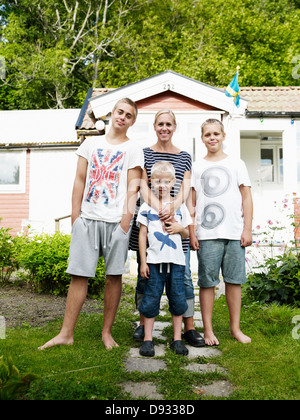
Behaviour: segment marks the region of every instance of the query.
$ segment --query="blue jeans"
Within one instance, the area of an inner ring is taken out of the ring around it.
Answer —
[[[188,306],[187,312],[183,314],[184,319],[185,318],[194,316],[194,299],[195,297],[194,292],[194,288],[191,276],[190,263],[190,246],[188,250],[185,254],[186,261],[184,275],[184,281],[186,298]],[[140,256],[137,250],[137,256],[138,270],[136,290],[135,297],[136,307],[139,311],[139,306],[143,297],[145,288],[145,284],[147,280],[140,276]]]
[[[183,281],[185,268],[184,266],[171,263],[162,263],[160,264],[148,264],[150,272],[150,276],[146,281],[143,299],[139,309],[140,313],[147,318],[154,318],[159,315],[160,301],[166,283],[166,292],[169,302],[169,309],[170,313],[176,316],[182,315],[186,310],[188,306],[186,302],[184,279]]]

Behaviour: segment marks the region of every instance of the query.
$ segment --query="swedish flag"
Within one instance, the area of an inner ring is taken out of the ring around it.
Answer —
[[[238,82],[238,69],[234,77],[231,82],[227,87],[225,91],[226,96],[230,97],[234,97],[234,102],[237,107],[239,107],[240,91],[240,90]]]

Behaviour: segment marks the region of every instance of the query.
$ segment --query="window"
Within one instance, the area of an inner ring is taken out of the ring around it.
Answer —
[[[26,174],[26,151],[0,151],[0,192],[5,193],[25,192]]]
[[[260,167],[261,181],[267,183],[283,183],[283,150],[281,144],[266,144],[263,141],[261,145]]]

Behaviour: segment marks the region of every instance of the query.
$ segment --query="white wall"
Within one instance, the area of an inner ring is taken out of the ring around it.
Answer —
[[[30,223],[33,229],[46,232],[54,232],[55,226],[54,219],[60,217],[71,214],[71,197],[77,162],[76,149],[68,150],[33,150],[31,151],[30,196],[30,213],[28,222]],[[70,219],[62,222],[62,230],[69,234],[71,229]]]

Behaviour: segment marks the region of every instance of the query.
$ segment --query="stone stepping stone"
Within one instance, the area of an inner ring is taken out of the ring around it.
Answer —
[[[226,369],[215,364],[209,364],[211,363],[203,364],[192,363],[186,366],[185,365],[185,369],[191,372],[200,373],[204,373],[202,374],[208,373],[212,373],[214,372],[226,374],[228,373],[227,369]]]
[[[156,372],[160,370],[161,369],[166,369],[166,364],[163,360],[150,358],[143,358],[140,356],[139,358],[135,357],[128,357],[125,363],[125,367],[126,371],[131,372],[136,371],[144,373],[151,372]]]
[[[128,382],[122,385],[124,391],[130,393],[133,398],[139,398],[143,397],[148,399],[149,400],[162,400],[164,399],[163,395],[162,395],[158,393],[155,385],[149,382],[142,382],[136,383],[132,382]]]
[[[204,396],[206,395],[218,397],[222,397],[226,398],[230,396],[233,393],[234,389],[233,385],[230,382],[226,381],[216,381],[208,385],[204,385],[194,386],[193,391],[194,392],[199,395]]]
[[[129,351],[129,357],[133,357],[135,358],[149,360],[154,359],[152,358],[146,358],[140,355],[139,352],[139,348],[131,348]],[[158,344],[160,345],[155,345],[155,357],[160,357],[165,355],[165,352],[166,346],[162,344]]]
[[[186,344],[186,348],[187,347],[189,351],[189,355],[187,357],[190,359],[194,359],[198,357],[203,357],[207,358],[216,357],[220,356],[222,353],[220,350],[214,347],[199,347],[201,348],[193,347],[191,346]]]

